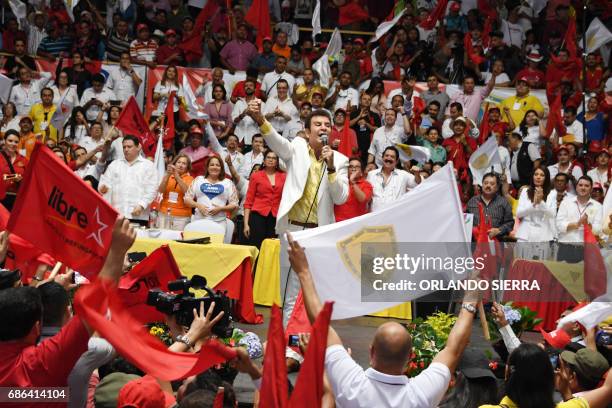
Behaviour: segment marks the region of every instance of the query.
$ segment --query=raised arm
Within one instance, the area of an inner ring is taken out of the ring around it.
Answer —
[[[294,152],[291,142],[279,135],[269,122],[266,121],[262,113],[261,106],[261,101],[257,100],[254,100],[248,103],[247,112],[251,117],[259,126],[266,143],[280,158],[286,162],[288,162],[292,159]]]

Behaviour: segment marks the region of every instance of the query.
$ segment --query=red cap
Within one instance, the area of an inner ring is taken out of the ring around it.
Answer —
[[[173,35],[176,36],[176,31],[172,29],[168,29],[167,31],[166,29],[165,36],[169,36]]]
[[[267,36],[263,38],[262,42],[267,41],[268,41],[272,42],[272,38],[268,36]]]
[[[176,403],[174,397],[164,392],[153,377],[147,375],[143,377],[129,382],[123,386],[118,394],[117,403],[118,408],[126,407],[149,408],[164,408],[172,406]]]
[[[147,29],[148,31],[149,28],[147,24],[142,23],[137,25],[136,30],[138,32],[144,29]]]
[[[517,79],[519,80],[516,81],[522,81],[528,83],[529,78],[527,76],[523,76]]]
[[[194,126],[191,130],[190,128],[189,134],[196,134],[203,135],[203,132],[201,128],[200,127],[196,127]]]
[[[353,40],[353,43],[357,43],[363,45],[365,44],[364,40],[360,38],[357,38]]]
[[[547,334],[543,329],[540,329],[542,335],[547,343],[553,347],[558,349],[562,349],[570,343],[571,339],[568,334],[564,330],[560,329],[555,330]]]
[[[461,10],[461,6],[460,4],[456,2],[452,2],[450,8],[450,10],[456,12]]]

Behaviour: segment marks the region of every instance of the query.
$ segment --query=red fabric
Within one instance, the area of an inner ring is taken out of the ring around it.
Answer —
[[[207,156],[199,159],[193,162],[192,163],[192,168],[190,172],[190,173],[194,178],[200,175],[203,175],[205,171],[208,161],[211,156]]]
[[[549,104],[550,108],[549,115],[546,126],[546,137],[550,136],[555,128],[559,137],[565,136],[566,131],[561,114],[561,96],[560,91],[551,103],[549,99]]]
[[[494,241],[489,238],[489,231],[492,227],[492,222],[490,218],[486,216],[483,203],[479,201],[478,205],[479,209],[479,224],[476,228],[475,235],[477,244],[473,256],[474,259],[481,258],[484,265],[479,271],[479,276],[480,278],[489,282],[496,277],[497,262],[496,257],[492,252],[489,244]]]
[[[353,186],[349,184],[349,193],[347,201],[341,205],[335,205],[334,208],[335,220],[338,222],[368,213],[368,206],[373,194],[373,187],[366,179],[362,178],[356,182],[361,190],[365,193],[366,197],[365,202],[360,202],[356,199]]]
[[[570,58],[575,58],[577,55],[576,30],[576,18],[575,13],[574,15],[570,15],[568,24],[564,39],[565,46],[569,53]]]
[[[237,82],[233,89],[231,96],[233,98],[246,98],[246,94],[244,90],[244,82],[246,81],[241,81]],[[260,82],[256,82],[255,93],[254,95],[258,98],[262,98],[264,94],[261,91],[261,84]]]
[[[206,343],[197,355],[189,353],[177,353],[169,351],[163,343],[149,334],[145,327],[132,317],[129,311],[125,309],[117,287],[110,281],[103,279],[98,279],[93,284],[85,286],[78,291],[75,297],[74,307],[78,315],[85,319],[91,328],[112,344],[119,354],[123,356],[140,369],[148,374],[165,381],[169,381],[190,376],[204,371],[214,365],[222,363],[237,356],[235,351],[213,340]],[[110,321],[107,317],[110,310]]]
[[[489,114],[488,103],[485,108],[483,116],[481,120],[479,129],[480,133],[478,141],[478,144],[481,145],[487,140],[490,132],[491,131],[489,121]]]
[[[455,167],[459,170],[466,170],[468,167],[468,158],[469,156],[466,152],[466,147],[459,141],[454,139],[456,137],[450,137],[452,138],[445,139],[442,145],[444,148],[450,147],[450,152],[447,148],[447,161],[452,161]],[[472,152],[476,150],[476,141],[470,137],[466,137],[467,143],[472,150]]]
[[[263,376],[260,390],[260,401],[259,406],[263,408],[283,408],[288,407],[288,395],[287,371],[285,359],[285,335],[283,330],[281,313],[277,305],[273,305],[271,312],[270,325],[268,329],[268,335],[266,349],[264,354],[263,371]]]
[[[175,131],[174,113],[175,91],[172,91],[169,96],[167,105],[165,111],[164,135],[163,138],[163,146],[164,150],[168,150],[172,149],[174,143]]]
[[[253,298],[252,273],[251,258],[245,258],[245,260],[230,274],[214,287],[215,290],[227,291],[227,296],[237,300],[233,313],[236,320],[244,323],[255,324],[259,324],[263,323],[263,316],[255,313]]]
[[[80,356],[87,350],[89,335],[79,317],[73,317],[56,335],[44,340],[36,346],[17,341],[0,342],[0,386],[5,387],[11,386],[26,387],[62,387],[67,386],[67,378]],[[39,403],[20,404],[19,406],[43,407],[59,405],[47,404]]]
[[[244,207],[256,212],[265,217],[271,213],[276,218],[282,195],[283,188],[286,178],[286,172],[277,171],[275,174],[275,185],[272,186],[266,173],[265,170],[259,170],[251,175],[244,205]]]
[[[438,21],[443,17],[446,11],[448,0],[439,0],[436,6],[425,19],[418,24],[424,29],[427,30],[432,30],[435,26]]]
[[[174,47],[165,44],[157,48],[156,54],[156,60],[158,64],[164,65],[168,65],[172,64],[177,65],[181,65],[184,60],[184,53],[178,44]],[[176,54],[176,56],[170,60],[166,62],[167,59]]]
[[[497,18],[497,12],[495,8],[490,4],[489,0],[478,0],[477,3],[478,9],[481,14],[491,19],[496,20]]]
[[[195,20],[193,29],[190,36],[183,38],[182,42],[177,45],[183,51],[186,61],[190,63],[197,61],[203,56],[202,43],[202,39],[201,34],[204,29],[206,22],[212,18],[217,12],[219,8],[217,1],[211,0],[206,3],[206,4],[199,13]]]
[[[545,73],[539,70],[533,70],[527,67],[517,73],[515,77],[516,79],[521,78],[525,78],[531,87],[535,85],[543,84],[545,81],[545,77],[546,77]]]
[[[356,134],[354,130],[350,128],[348,116],[345,121],[345,125],[341,131],[337,130],[335,126],[332,127],[332,131],[330,135],[329,142],[330,146],[332,146],[334,141],[339,140],[340,142],[337,149],[338,151],[348,157],[350,157],[354,155],[353,151],[357,151],[358,147],[357,141]]]
[[[572,80],[580,76],[582,64],[580,59],[576,58],[563,62],[553,55],[551,55],[551,61],[547,68],[545,78],[546,84],[548,89],[554,89],[558,87],[562,79],[568,79]]]
[[[323,380],[325,365],[325,356],[327,345],[327,339],[331,315],[333,308],[333,302],[326,302],[313,324],[309,343],[305,355],[304,361],[300,369],[296,384],[291,396],[290,406],[300,408],[321,407],[321,402],[323,394]]]
[[[600,66],[596,66],[594,70],[591,70],[587,68],[586,73],[586,89],[589,91],[593,91],[598,92],[601,85],[602,79],[603,79],[604,71]]]
[[[147,124],[140,110],[134,97],[132,96],[123,108],[117,121],[115,127],[123,132],[124,135],[133,135],[139,138],[145,155],[151,157],[155,155],[156,137]]]
[[[269,6],[268,0],[254,0],[244,19],[247,22],[256,29],[257,33],[256,44],[259,50],[262,50],[263,38],[268,37],[272,37],[271,28]]]
[[[288,335],[290,334],[307,333],[311,331],[312,327],[307,315],[304,304],[302,291],[300,290],[296,299],[291,315],[288,320],[286,334],[286,338],[288,341]],[[298,348],[297,352],[301,352]]]
[[[172,254],[171,249],[166,245],[164,245],[154,251],[126,274],[121,277],[118,286],[118,292],[126,308],[130,311],[132,316],[142,324],[164,320],[164,316],[153,307],[146,304],[149,289],[159,288],[164,291],[168,291],[167,282],[179,279],[181,275],[180,271]]]
[[[474,47],[472,43],[472,38],[471,33],[468,32],[464,38],[464,47],[468,56],[472,62],[478,65],[484,63],[487,59],[485,56],[478,54]]]
[[[590,227],[587,223],[584,227],[584,290],[591,300],[592,300],[606,293],[607,282],[606,267],[600,251],[599,244]]]
[[[41,250],[48,253],[84,275],[90,280],[96,276],[102,267],[110,245],[113,226],[118,214],[101,196],[72,171],[47,146],[37,143],[32,154],[32,159],[24,177],[23,182],[8,224],[7,229],[28,241]]]
[[[526,306],[537,312],[538,317],[543,319],[542,323],[538,328],[542,328],[547,331],[556,330],[557,322],[562,312],[576,303],[568,292],[556,279],[552,278],[551,274],[543,263],[535,261],[519,260],[515,260],[510,269],[507,279],[512,280],[516,279],[520,280],[525,279],[530,281],[537,280],[540,286],[541,291],[505,291],[504,296],[504,301],[512,301],[517,306]],[[551,299],[555,299],[555,301],[547,301]]]
[[[214,400],[213,404],[213,408],[223,408],[224,406],[224,390],[221,388],[220,388],[217,393]]]
[[[19,185],[9,180],[4,180],[4,175],[13,174],[7,162],[4,157],[0,157],[0,178],[1,176],[0,182],[5,195],[7,191],[15,193],[19,190],[20,185],[23,185],[23,180]],[[19,174],[23,176],[26,172],[27,167],[29,162],[28,159],[20,154],[17,154],[15,161],[12,164],[16,174]]]
[[[368,12],[357,2],[353,1],[349,1],[349,2],[339,8],[339,17],[338,22],[339,26],[344,26],[350,24],[368,20],[369,16]]]

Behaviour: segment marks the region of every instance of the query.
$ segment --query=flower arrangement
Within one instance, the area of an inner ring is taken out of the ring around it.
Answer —
[[[451,329],[456,321],[456,317],[442,312],[438,312],[428,317],[426,320],[418,318],[406,326],[408,331],[412,338],[412,347],[413,351],[408,365],[405,372],[409,377],[413,377],[419,374],[430,365],[434,358],[444,347]]]
[[[503,304],[504,312],[505,317],[514,332],[516,336],[520,338],[525,331],[531,331],[544,320],[537,317],[537,312],[532,310],[526,306],[516,306],[510,301]],[[491,342],[497,342],[501,338],[498,331],[498,327],[494,320],[492,315],[487,315],[487,321],[489,325],[489,330],[491,334]]]

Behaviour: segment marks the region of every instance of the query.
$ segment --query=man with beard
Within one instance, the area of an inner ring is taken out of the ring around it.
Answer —
[[[158,64],[165,65],[183,65],[184,61],[184,54],[181,48],[179,48],[177,40],[177,34],[173,29],[169,29],[165,31],[165,43],[158,48],[156,54],[156,59]]]
[[[349,194],[346,203],[334,206],[335,217],[337,222],[356,217],[368,213],[368,205],[372,198],[373,190],[371,183],[366,180],[363,175],[363,166],[359,158],[351,158],[349,161]]]
[[[279,134],[282,134],[288,122],[298,117],[300,115],[288,94],[289,88],[288,82],[284,79],[279,79],[276,85],[277,91],[277,95],[269,97],[262,109],[262,113]]]
[[[247,113],[248,103],[256,98],[255,94],[256,88],[256,82],[252,79],[247,78],[244,82],[244,90],[246,97],[240,98],[236,101],[232,112],[232,116],[235,127],[234,131],[239,140],[246,145],[251,145],[253,135],[259,133],[259,127]]]
[[[404,170],[396,168],[399,162],[399,152],[395,146],[386,147],[382,155],[382,165],[378,168],[367,173],[367,181],[373,186],[373,193],[371,211],[375,212],[394,202],[406,193],[410,189],[416,187],[421,177],[417,175],[418,179],[412,174]]]
[[[405,143],[405,138],[402,133],[398,132],[395,128],[395,123],[397,119],[397,112],[393,109],[387,109],[385,112],[385,125],[375,130],[368,152],[368,164],[375,164],[377,168],[383,166],[383,154],[388,147],[395,146],[396,143]]]
[[[289,96],[292,93],[295,82],[295,78],[290,74],[286,72],[287,58],[282,56],[277,56],[276,58],[274,71],[266,73],[262,81],[262,92],[265,92],[266,99],[277,95],[277,83],[282,79],[288,82]]]
[[[258,75],[258,71],[252,68],[246,69],[246,79],[242,81],[236,83],[231,94],[230,100],[234,105],[238,100],[240,98],[246,98],[247,96],[245,89],[245,85],[246,81],[252,81],[255,85],[255,89],[254,94],[256,98],[263,99],[263,94],[261,91],[261,84],[257,81]]]
[[[499,189],[499,181],[496,173],[488,173],[483,176],[482,187],[482,193],[471,198],[467,204],[467,212],[474,215],[473,226],[478,227],[483,220],[480,220],[480,214],[479,205],[484,206],[484,214],[491,223],[491,227],[488,232],[489,237],[499,239],[508,235],[512,230],[514,226],[514,221],[512,213],[512,209],[508,201],[498,193]]]
[[[236,31],[236,38],[226,43],[221,51],[220,56],[222,64],[233,74],[237,71],[245,71],[249,66],[251,62],[257,55],[257,48],[252,43],[247,40],[247,24],[241,24]]]
[[[286,163],[287,175],[277,216],[276,231],[281,238],[281,292],[285,294],[283,319],[286,324],[293,310],[300,286],[295,273],[290,271],[287,255],[287,245],[284,233],[288,231],[296,231],[335,223],[334,206],[344,204],[348,197],[349,191],[347,172],[348,160],[344,155],[332,150],[330,146],[324,145],[320,135],[329,135],[331,131],[331,117],[324,111],[314,111],[306,121],[305,130],[308,141],[298,136],[290,142],[278,134],[274,128],[264,118],[259,101],[251,101],[247,112],[260,127],[261,133],[269,147]]]
[[[357,110],[353,111],[350,116],[350,125],[356,134],[359,151],[361,152],[361,159],[363,163],[367,163],[367,153],[372,140],[373,133],[381,126],[381,117],[370,109],[372,98],[369,94],[363,93],[360,97],[360,104]]]

